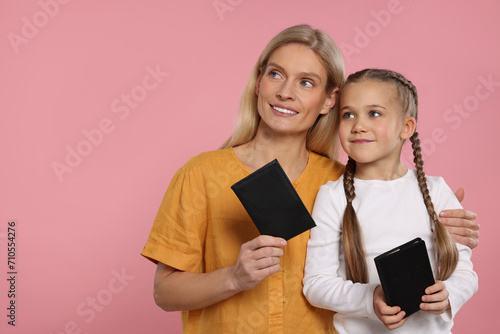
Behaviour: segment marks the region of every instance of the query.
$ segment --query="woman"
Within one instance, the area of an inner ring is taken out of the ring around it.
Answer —
[[[219,150],[203,153],[193,158],[177,172],[170,184],[157,215],[148,241],[141,254],[157,264],[154,290],[155,302],[166,311],[182,310],[183,333],[333,333],[332,312],[312,307],[302,294],[302,282],[306,249],[309,233],[304,233],[288,241],[268,236],[260,236],[248,215],[230,188],[233,184],[275,158],[279,161],[307,208],[311,211],[319,187],[328,181],[337,179],[343,171],[343,166],[336,161],[337,135],[333,112],[338,90],[344,82],[344,67],[340,51],[328,35],[305,25],[298,25],[284,30],[271,40],[259,58],[244,93],[234,134]],[[471,216],[466,223],[476,228],[475,215],[460,209],[448,214],[459,219],[450,221],[459,226],[463,216]],[[466,235],[471,233],[470,229],[458,227],[457,234]],[[478,238],[472,232],[472,242]]]

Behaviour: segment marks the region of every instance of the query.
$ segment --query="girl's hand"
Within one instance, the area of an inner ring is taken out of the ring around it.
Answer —
[[[374,296],[373,303],[375,312],[377,316],[385,326],[387,328],[391,330],[401,327],[405,323],[407,319],[403,319],[405,312],[400,310],[402,309],[398,306],[391,307],[387,305],[382,287],[378,285],[374,292]]]
[[[425,312],[439,315],[445,312],[450,308],[449,298],[449,293],[444,282],[440,281],[436,281],[436,283],[425,290],[425,294],[422,298],[423,303],[420,304],[420,309]]]

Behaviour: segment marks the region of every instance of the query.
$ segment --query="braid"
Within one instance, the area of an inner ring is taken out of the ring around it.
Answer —
[[[355,197],[354,178],[356,167],[356,163],[350,156],[349,158],[344,175],[344,189],[347,201],[348,202],[343,217],[343,243],[345,259],[346,274],[346,278],[355,282],[364,283],[368,283],[368,274],[364,249],[362,241],[361,229],[354,209],[352,205],[352,202]]]
[[[347,201],[351,203],[355,196],[354,179],[355,172],[356,168],[356,163],[350,156],[349,158],[346,167],[344,175],[344,189]]]
[[[418,92],[416,88],[411,81],[407,79],[407,78],[396,72],[391,72],[391,73],[396,80],[397,80],[404,86],[409,90],[414,100],[415,106],[416,107],[418,107]]]
[[[425,205],[433,223],[434,238],[436,245],[435,253],[436,263],[438,267],[437,279],[444,280],[451,276],[456,267],[458,260],[458,250],[453,240],[443,225],[439,221],[430,197],[425,174],[423,168],[423,161],[421,151],[419,136],[417,132],[415,131],[411,138],[412,145],[418,183],[423,196]]]
[[[410,140],[412,144],[414,159],[416,170],[417,178],[424,200],[427,210],[432,221],[436,221],[438,218],[429,194],[429,192],[426,181],[426,176],[423,169],[423,161],[422,157],[419,137],[418,132],[415,131]]]

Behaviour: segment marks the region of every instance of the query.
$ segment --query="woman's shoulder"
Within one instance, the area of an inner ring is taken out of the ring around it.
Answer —
[[[234,160],[232,152],[230,148],[226,149],[216,150],[203,152],[189,159],[180,169],[185,172],[190,172],[198,170],[217,169],[224,169],[229,162]]]
[[[329,158],[321,155],[311,151],[310,156],[310,166],[311,170],[314,175],[323,175],[326,179],[325,183],[332,180],[336,180],[344,173],[345,167],[341,162]]]

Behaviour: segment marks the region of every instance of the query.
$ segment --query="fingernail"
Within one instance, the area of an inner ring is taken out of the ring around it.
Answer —
[[[446,213],[444,212],[440,212],[439,216],[444,217],[446,217]]]

